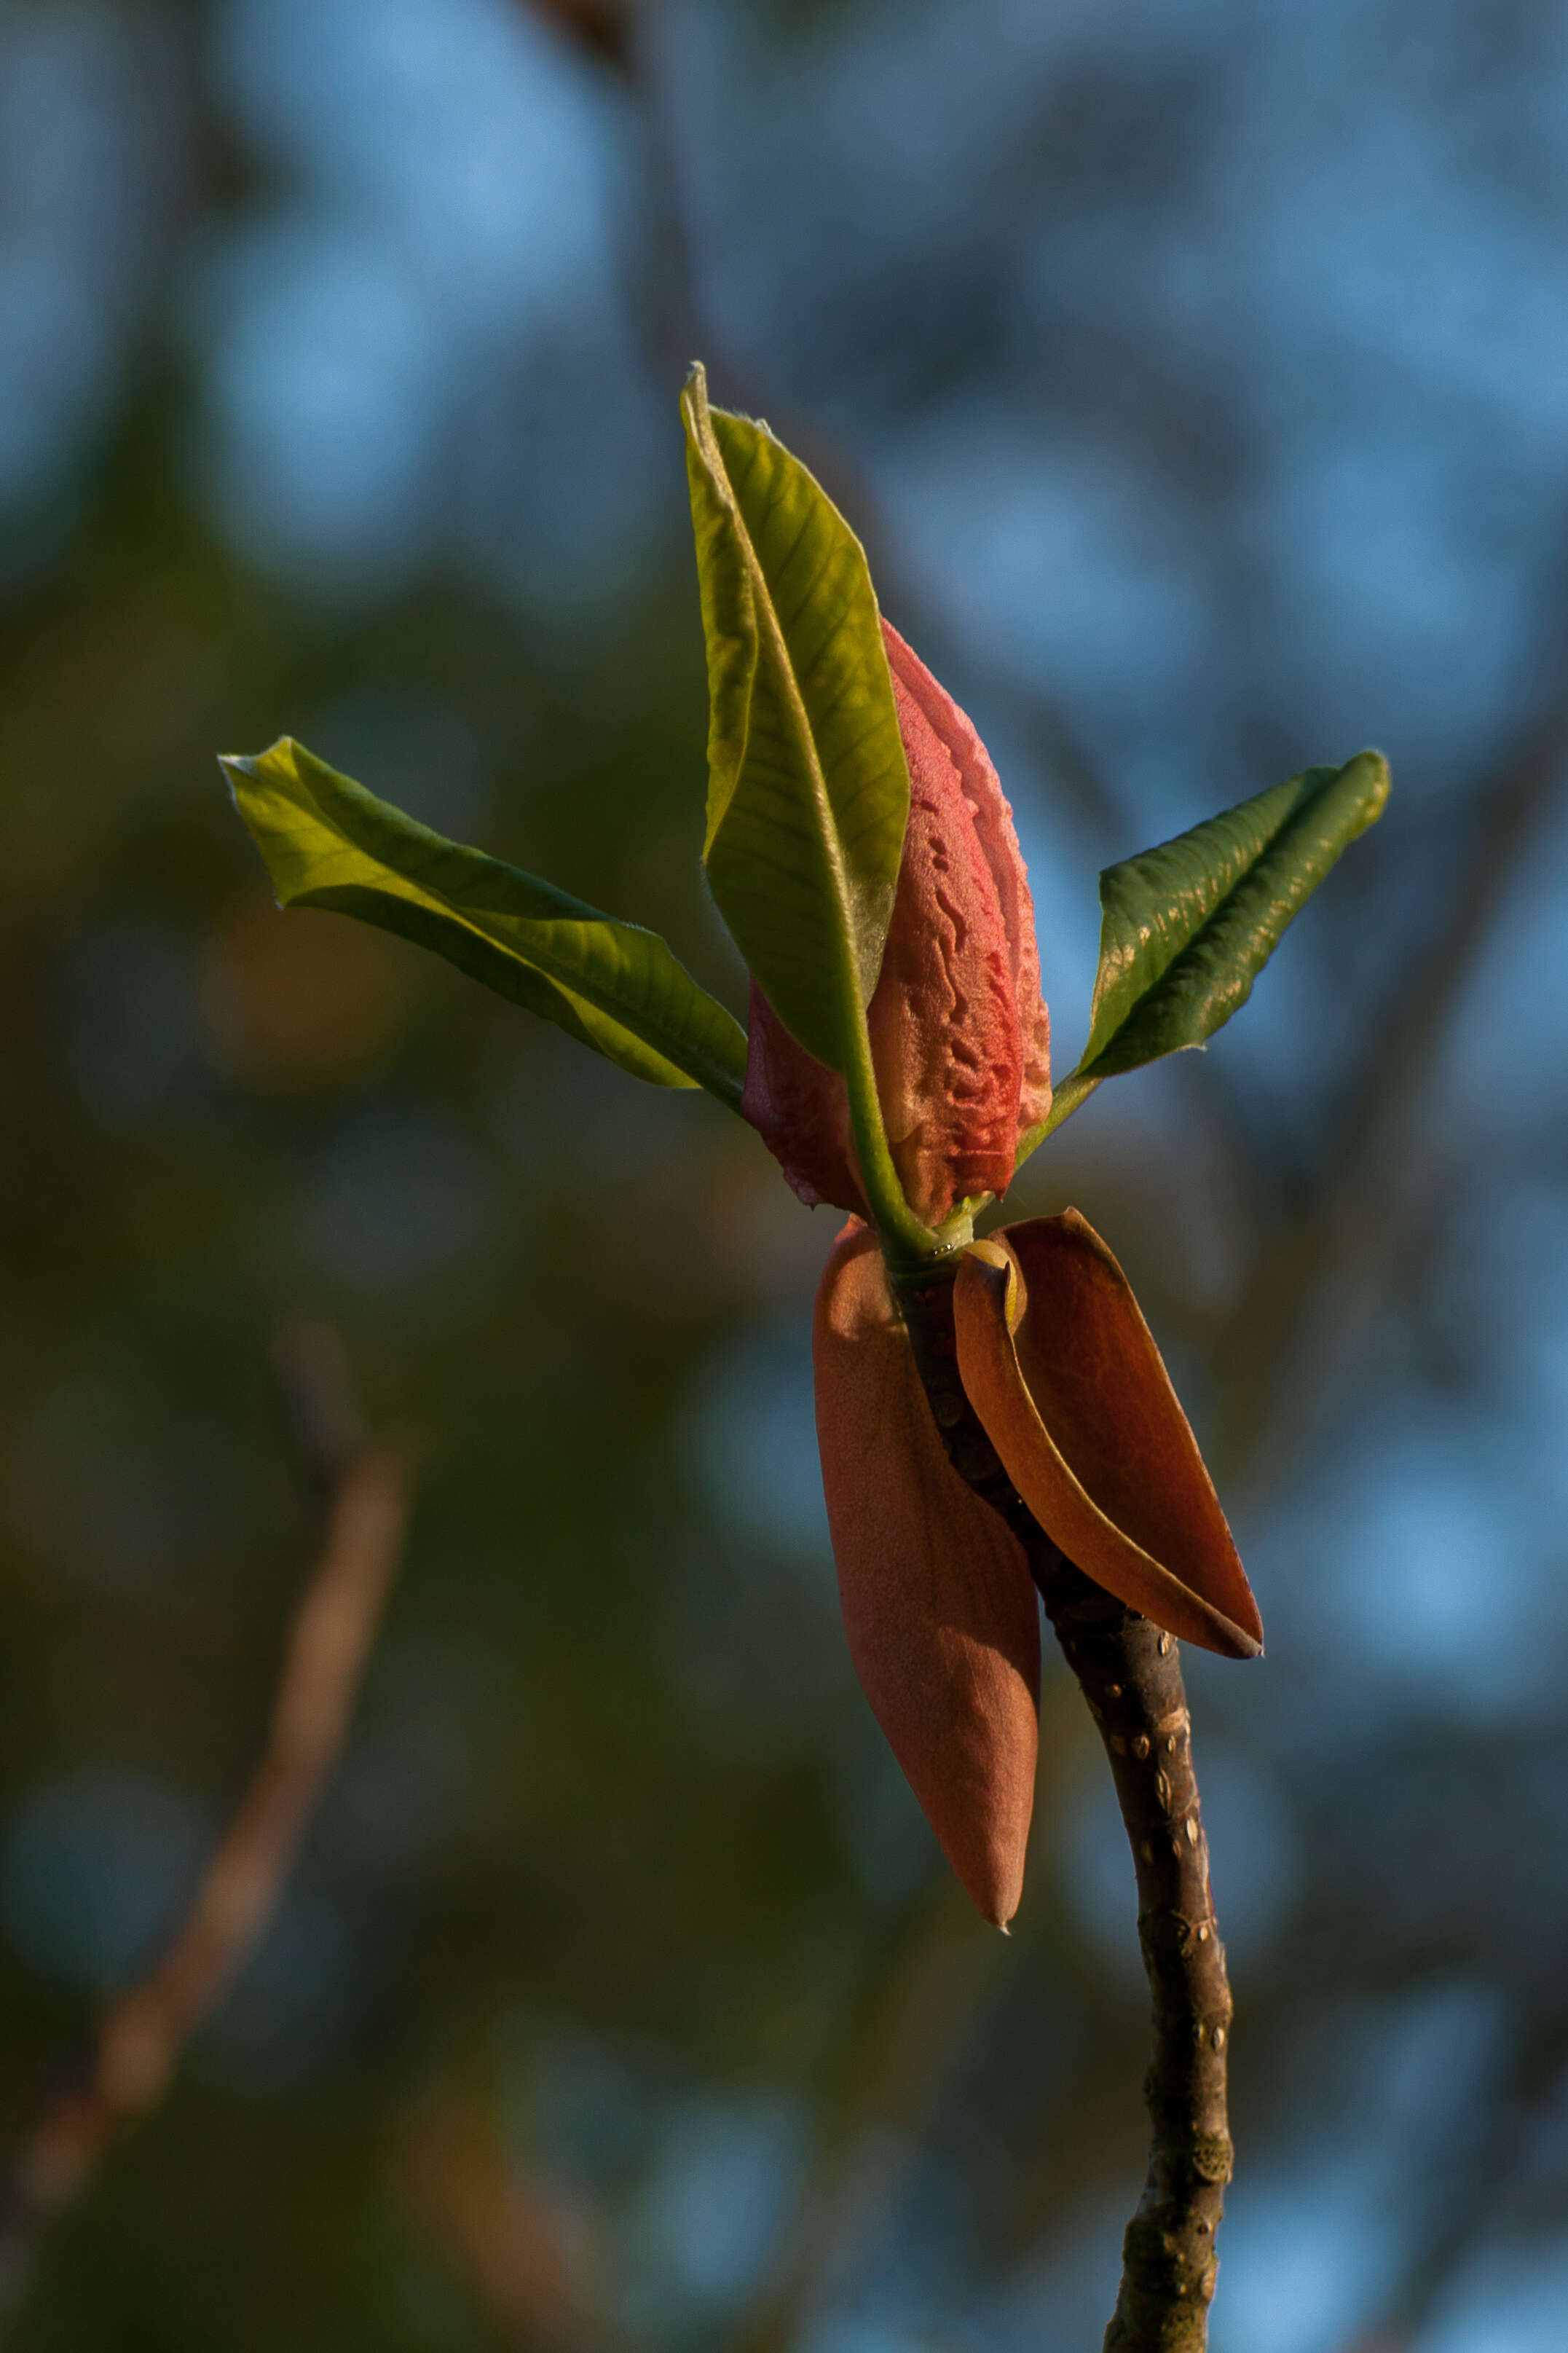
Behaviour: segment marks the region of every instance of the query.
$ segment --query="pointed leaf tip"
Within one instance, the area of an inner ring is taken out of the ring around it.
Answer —
[[[1126,1278],[1107,1247],[1076,1210],[1026,1222],[993,1236],[989,1250],[967,1252],[955,1279],[954,1303],[959,1366],[963,1386],[1014,1483],[1047,1535],[1084,1574],[1179,1638],[1236,1659],[1260,1655],[1263,1631],[1257,1606],[1194,1438]]]
[[[710,694],[710,783],[705,862],[716,902],[764,995],[794,1037],[826,1067],[844,1071],[854,1059],[854,1033],[876,984],[894,896],[909,805],[909,780],[875,596],[860,543],[813,477],[760,423],[709,406],[704,374],[695,367],[681,397]]]
[[[847,1637],[860,1686],[959,1878],[985,1919],[1003,1926],[1019,1903],[1033,1800],[1037,1742],[1038,1605],[1023,1549],[1000,1519],[947,1463],[902,1323],[893,1306],[875,1235],[852,1225],[837,1240],[819,1285],[814,1325],[816,1417],[823,1476]]]
[[[696,374],[681,396],[710,702],[705,868],[715,902],[763,994],[793,1040],[827,1071],[842,1074],[865,1198],[880,1231],[915,1257],[931,1250],[934,1239],[900,1188],[879,1100],[867,1015],[883,962],[909,818],[910,786],[887,652],[864,552],[850,528],[804,466],[762,424],[708,406],[705,381]]]
[[[1177,1050],[1200,1046],[1237,1012],[1288,926],[1349,845],[1381,817],[1392,785],[1384,755],[1365,750],[1340,767],[1314,767],[1101,874],[1100,956],[1088,1041],[1077,1071],[1061,1090],[1075,1101],[1100,1081]]]
[[[446,839],[333,770],[287,736],[258,756],[225,755],[221,765],[239,812],[263,857],[281,906],[316,906],[349,913],[425,945],[506,997],[548,1018],[635,1076],[669,1087],[702,1087],[738,1112],[744,1078],[745,1039],[737,1021],[697,984],[658,934],[614,919],[520,870]]]

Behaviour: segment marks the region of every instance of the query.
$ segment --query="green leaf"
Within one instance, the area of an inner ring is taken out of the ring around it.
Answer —
[[[861,544],[806,470],[760,424],[709,407],[703,370],[696,366],[681,397],[710,693],[706,869],[716,902],[762,991],[802,1047],[846,1080],[852,1132],[868,1201],[884,1242],[906,1263],[920,1262],[940,1246],[906,1202],[886,1139],[865,1015],[880,971],[909,816],[910,781],[877,605]]]
[[[261,852],[281,905],[327,908],[354,915],[428,947],[504,997],[552,1021],[637,1077],[668,1087],[701,1086],[738,1112],[745,1071],[746,1038],[732,1016],[697,985],[658,934],[613,919],[514,867],[446,840],[284,737],[260,756],[223,760],[237,807]]]
[[[811,475],[761,424],[710,408],[700,367],[681,397],[710,689],[710,776],[705,864],[715,900],[752,973],[784,1025],[818,1061],[848,1074],[881,964],[908,818],[910,784],[875,596],[861,545]]]
[[[1383,756],[1365,751],[1342,767],[1310,768],[1167,842],[1102,872],[1100,956],[1088,1043],[1077,1071],[1064,1082],[1062,1117],[1100,1081],[1180,1050],[1200,1046],[1238,1010],[1286,928],[1347,847],[1382,814],[1391,785]]]

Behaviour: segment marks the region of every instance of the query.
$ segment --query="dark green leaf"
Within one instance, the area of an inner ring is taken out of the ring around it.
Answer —
[[[750,968],[786,1027],[818,1060],[854,1078],[865,1008],[878,979],[907,827],[910,785],[875,597],[861,545],[810,474],[760,424],[709,408],[701,370],[695,371],[682,400],[710,690],[710,784],[705,862],[715,899]]]
[[[1366,751],[1340,768],[1315,767],[1101,874],[1101,954],[1088,1044],[1067,1090],[1087,1085],[1182,1049],[1200,1046],[1238,1010],[1287,926],[1352,839],[1378,818],[1387,798],[1390,776],[1381,754]]]
[[[735,1018],[700,987],[657,934],[613,919],[518,869],[444,839],[285,738],[258,757],[224,760],[237,807],[261,852],[281,904],[332,909],[360,917],[434,950],[500,995],[545,1017],[638,1078],[670,1087],[701,1086],[738,1111],[744,1077],[746,1040]]]

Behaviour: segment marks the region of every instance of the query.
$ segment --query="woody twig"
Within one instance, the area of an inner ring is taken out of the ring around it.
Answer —
[[[1218,2265],[1214,2246],[1232,2165],[1226,2085],[1231,2004],[1224,1949],[1215,1921],[1178,1645],[1173,1637],[1090,1582],[1045,1536],[1010,1482],[957,1377],[951,1278],[904,1287],[899,1296],[916,1360],[950,1461],[977,1493],[1000,1513],[1023,1545],[1048,1617],[1105,1746],[1132,1857],[1138,1892],[1140,1944],[1152,1997],[1152,2052],[1144,2089],[1152,2128],[1148,2175],[1142,2199],[1125,2233],[1121,2293],[1104,2340],[1104,2353],[1203,2353]]]

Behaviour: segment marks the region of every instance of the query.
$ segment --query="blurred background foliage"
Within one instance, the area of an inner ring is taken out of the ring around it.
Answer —
[[[977,719],[1018,809],[1064,1069],[1081,1041],[1094,955],[1096,870],[1305,765],[1382,745],[1396,795],[1211,1051],[1107,1087],[1030,1169],[1015,1208],[1082,1207],[1128,1264],[1215,1466],[1271,1631],[1261,1667],[1190,1662],[1218,1902],[1237,1978],[1235,2184],[1213,2335],[1216,2353],[1542,2353],[1568,2340],[1568,1599],[1562,1534],[1568,1494],[1568,15],[1547,0],[1082,1],[746,0],[0,0],[0,1541],[8,1634],[0,1727],[0,2084],[20,2135],[53,2063],[172,1916],[256,1746],[313,1535],[266,1366],[276,1319],[303,1304],[339,1323],[378,1425],[411,1432],[426,1462],[412,1542],[343,1767],[268,1936],[156,2115],[50,2245],[9,2337],[30,2353],[712,2347],[841,2353],[1097,2344],[1143,2157],[1144,2003],[1121,1831],[1078,1696],[1051,1668],[1031,1883],[1010,1944],[967,1918],[854,1685],[839,1636],[811,1437],[807,1311],[829,1235],[717,1105],[641,1089],[415,952],[330,915],[277,916],[213,761],[289,731],[416,814],[662,931],[737,1006],[742,980],[698,884],[706,711],[675,397],[689,358],[812,462],[867,538],[886,608]]]

